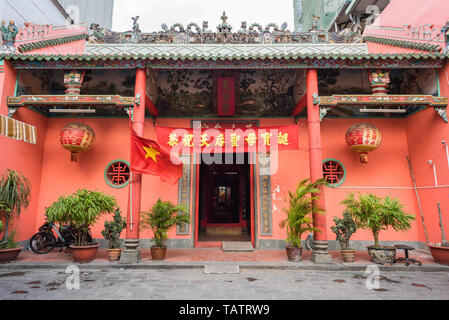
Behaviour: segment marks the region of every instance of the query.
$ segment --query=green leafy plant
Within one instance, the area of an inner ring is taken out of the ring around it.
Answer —
[[[346,210],[351,214],[357,227],[359,228],[371,230],[374,238],[374,247],[379,247],[379,234],[382,230],[386,230],[390,227],[397,231],[405,231],[411,228],[411,221],[415,220],[414,216],[406,214],[403,209],[403,205],[399,201],[399,200],[390,196],[383,198],[378,197],[372,194],[359,194],[358,200],[354,194],[351,194],[341,203],[346,206]]]
[[[287,241],[290,246],[293,247],[301,248],[301,237],[306,232],[322,232],[314,227],[312,217],[313,213],[318,213],[322,214],[323,210],[320,208],[312,206],[314,201],[318,200],[318,196],[314,195],[320,192],[319,186],[326,185],[326,181],[323,179],[318,180],[314,183],[310,183],[310,179],[305,179],[300,182],[294,192],[289,191],[289,209],[284,209],[287,214],[287,218],[280,222],[280,228],[287,228]]]
[[[102,232],[103,237],[107,240],[109,249],[118,249],[121,247],[122,241],[120,238],[121,233],[127,227],[126,221],[121,215],[120,209],[116,207],[114,214],[113,221],[105,221],[104,228]]]
[[[77,231],[75,235],[75,246],[84,246],[88,245],[87,238],[90,228],[94,225],[103,214],[112,213],[117,206],[115,198],[109,195],[106,195],[100,192],[85,190],[78,190],[77,192],[71,195],[61,197],[50,207],[46,211],[46,215],[49,222],[69,225],[74,225]]]
[[[7,216],[8,220],[15,217],[19,217],[23,208],[27,208],[29,206],[31,198],[31,184],[29,180],[21,173],[13,170],[8,169],[5,174],[0,177],[0,202],[1,206],[0,208]],[[3,211],[3,208],[9,208],[9,210]]]
[[[149,212],[143,212],[141,218],[141,227],[144,229],[152,229],[154,237],[153,240],[157,248],[165,248],[165,242],[168,237],[168,233],[171,228],[175,226],[180,226],[186,224],[190,224],[190,217],[188,213],[188,209],[183,205],[176,206],[169,202],[163,202],[160,198],[158,200]]]
[[[7,236],[5,238],[0,244],[0,250],[5,250],[18,248],[19,246],[19,242],[18,244],[15,240],[17,236],[17,232],[15,230],[11,230]]]
[[[5,202],[0,201],[0,217],[1,219],[4,215],[6,219],[6,217],[9,213],[10,212],[10,208],[7,206]],[[2,221],[0,219],[0,232],[2,232],[4,228],[4,225]]]
[[[331,229],[336,235],[336,239],[338,242],[342,250],[349,250],[349,243],[350,237],[357,231],[357,227],[350,213],[345,211],[343,214],[343,218],[334,217],[335,226],[332,226]]]

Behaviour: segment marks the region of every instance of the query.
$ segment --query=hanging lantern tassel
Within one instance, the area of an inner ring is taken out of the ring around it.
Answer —
[[[382,142],[382,135],[376,126],[366,123],[359,123],[349,128],[346,134],[346,142],[350,149],[360,154],[360,159],[361,163],[368,163],[368,153],[377,150],[380,146]]]
[[[93,145],[96,138],[93,129],[84,124],[72,123],[64,126],[60,133],[60,142],[63,147],[67,150],[71,152],[71,162],[78,162],[80,152],[84,152],[89,150]]]

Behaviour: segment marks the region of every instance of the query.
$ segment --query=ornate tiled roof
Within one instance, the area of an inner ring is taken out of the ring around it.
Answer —
[[[366,42],[369,42],[388,45],[393,46],[401,47],[405,48],[425,51],[434,52],[441,52],[441,46],[437,45],[433,45],[428,43],[416,42],[400,40],[388,38],[379,37],[375,36],[366,36],[362,39]]]
[[[237,60],[260,59],[329,59],[352,60],[380,60],[393,59],[397,60],[430,59],[444,59],[449,58],[449,54],[431,53],[381,54],[350,54],[326,53],[322,52],[316,53],[311,52],[307,53],[279,53],[274,54],[268,53],[260,53],[246,56],[232,55],[212,56],[190,55],[182,53],[176,54],[153,54],[149,53],[145,54],[90,54],[68,55],[46,55],[0,54],[0,59],[16,61],[94,61],[117,60],[125,59],[130,60],[152,60],[156,59],[163,60]]]
[[[207,21],[203,22],[201,27],[196,23],[189,23],[186,27],[180,23],[175,23],[170,27],[164,23],[161,27],[162,30],[157,32],[141,32],[138,22],[139,17],[132,18],[134,22],[132,31],[118,33],[102,28],[96,24],[92,24],[89,29],[93,31],[90,41],[97,44],[126,44],[130,43],[137,44],[214,44],[222,43],[231,44],[252,44],[309,43],[350,42],[356,41],[355,37],[348,37],[343,39],[332,37],[326,31],[314,29],[307,32],[290,32],[285,21],[280,27],[275,23],[269,23],[264,27],[258,23],[248,24],[245,20],[241,24],[240,29],[233,32],[233,28],[227,21],[228,18],[224,12],[221,18],[222,22],[216,28],[215,32],[209,29],[209,25]]]
[[[29,43],[21,45],[18,48],[19,52],[22,53],[53,46],[60,45],[72,42],[83,40],[87,40],[88,36],[84,33],[80,33],[82,34],[75,35],[56,38]]]

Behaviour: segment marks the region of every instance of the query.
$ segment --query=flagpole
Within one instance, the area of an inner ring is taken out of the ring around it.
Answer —
[[[140,241],[139,229],[138,225],[140,218],[140,205],[141,197],[142,177],[140,173],[133,174],[131,169],[130,180],[130,191],[127,221],[127,225],[125,245],[125,249],[122,254],[120,262],[126,264],[139,262],[141,257],[140,251],[137,249]],[[138,136],[143,137],[144,133],[145,111],[146,79],[146,68],[138,68],[136,71],[135,94],[135,100],[133,109],[130,113],[130,138],[132,138],[132,130],[134,130]],[[134,214],[134,209],[136,210],[136,214]]]

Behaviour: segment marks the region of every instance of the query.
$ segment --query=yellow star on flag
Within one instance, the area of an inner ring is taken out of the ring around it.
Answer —
[[[143,149],[147,152],[146,157],[146,159],[151,158],[156,164],[157,160],[157,155],[158,155],[161,153],[159,152],[151,146],[149,148],[144,146],[143,145]]]

